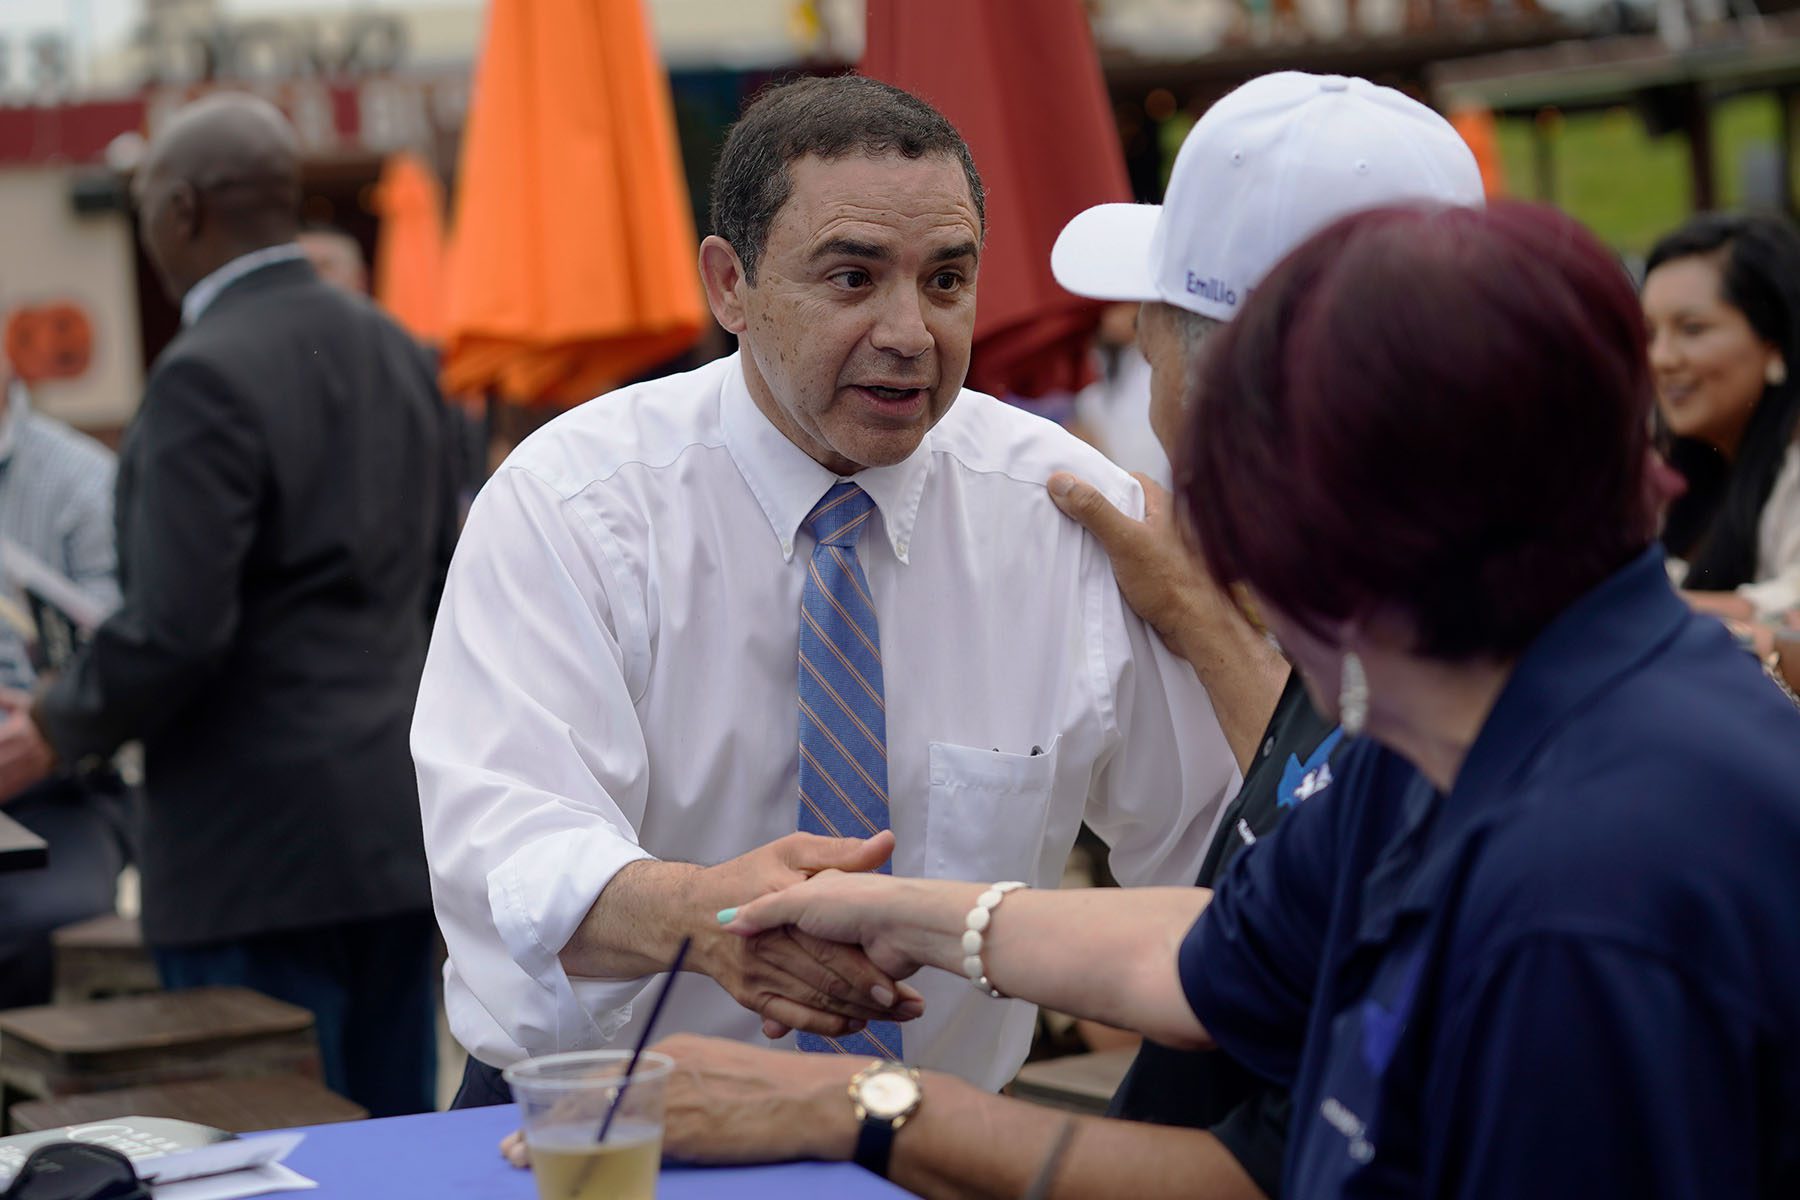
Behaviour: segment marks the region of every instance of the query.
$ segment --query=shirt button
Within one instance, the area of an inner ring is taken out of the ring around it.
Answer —
[[[897,550],[898,554],[903,555],[907,554],[909,549],[909,542],[902,540],[897,545]]]
[[[789,541],[782,541],[782,547],[784,556],[791,556],[793,552],[793,544]]]
[[[1262,757],[1267,757],[1272,753],[1275,746],[1275,739],[1271,737],[1264,742],[1261,753]]]

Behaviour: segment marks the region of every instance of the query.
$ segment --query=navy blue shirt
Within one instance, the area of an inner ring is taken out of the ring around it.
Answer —
[[[1713,619],[1693,616],[1668,586],[1659,551],[1648,551],[1566,611],[1523,655],[1446,796],[1397,756],[1366,740],[1349,747],[1331,784],[1236,860],[1180,951],[1180,971],[1193,1010],[1225,1051],[1294,1094],[1284,1193],[1290,1197],[1789,1197],[1800,1195],[1800,715]]]

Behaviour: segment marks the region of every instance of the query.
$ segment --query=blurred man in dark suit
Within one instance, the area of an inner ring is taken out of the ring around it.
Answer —
[[[117,503],[122,604],[88,649],[39,695],[31,716],[58,762],[76,768],[137,737],[145,743],[144,929],[168,986],[242,984],[314,1011],[329,1084],[379,1115],[431,1108],[435,1061],[431,975],[434,935],[408,732],[429,626],[454,534],[454,497],[445,466],[441,406],[427,355],[371,306],[322,283],[298,246],[299,153],[292,129],[273,106],[245,95],[219,95],[184,108],[155,139],[132,185],[146,248],[170,296],[181,304],[185,329],[157,361],[121,455]],[[0,749],[0,781],[19,781]]]

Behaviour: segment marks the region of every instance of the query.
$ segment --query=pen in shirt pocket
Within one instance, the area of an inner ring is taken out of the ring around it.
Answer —
[[[1029,757],[1041,756],[1044,752],[1042,747],[1034,744],[1030,749]],[[1001,752],[998,747],[994,747],[992,752],[997,753]]]

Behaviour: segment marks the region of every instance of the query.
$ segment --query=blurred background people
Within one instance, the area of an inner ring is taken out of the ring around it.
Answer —
[[[11,605],[0,627],[0,759],[8,758],[10,747],[37,743],[27,708],[38,671],[29,647],[31,609],[4,569],[8,550],[22,550],[78,587],[98,607],[109,610],[118,604],[113,518],[114,456],[103,445],[32,409],[27,387],[0,367],[0,590]],[[0,874],[0,1009],[50,1002],[52,991],[51,932],[58,927],[112,910],[119,873],[127,861],[130,811],[126,787],[109,765],[97,764],[82,773],[60,771],[16,792],[0,783],[0,810],[45,839],[49,846],[48,866],[30,873]]]
[[[304,228],[295,239],[320,279],[350,294],[368,296],[370,288],[369,272],[362,246],[347,232],[328,225],[312,224]]]
[[[432,1108],[435,1073],[432,972],[435,937],[407,734],[432,613],[454,534],[454,492],[444,465],[441,405],[429,357],[392,320],[320,281],[298,244],[298,145],[285,117],[263,100],[227,92],[196,102],[168,121],[132,181],[145,248],[186,326],[157,362],[122,457],[118,494],[122,606],[36,700],[33,719],[59,763],[78,765],[135,737],[144,740],[147,799],[143,859],[143,928],[167,987],[242,984],[314,1012],[327,1084],[380,1116]]]
[[[1139,304],[1113,303],[1104,308],[1096,337],[1097,378],[1074,397],[1074,419],[1078,430],[1120,466],[1133,473],[1145,475],[1165,489],[1172,484],[1168,458],[1150,423],[1151,367],[1138,343]]]
[[[1670,507],[1663,536],[1677,581],[1698,607],[1726,618],[1777,620],[1800,602],[1800,376],[1800,234],[1783,217],[1709,214],[1697,217],[1657,242],[1649,257],[1642,295],[1661,421],[1668,434],[1668,455],[1688,486]]]

